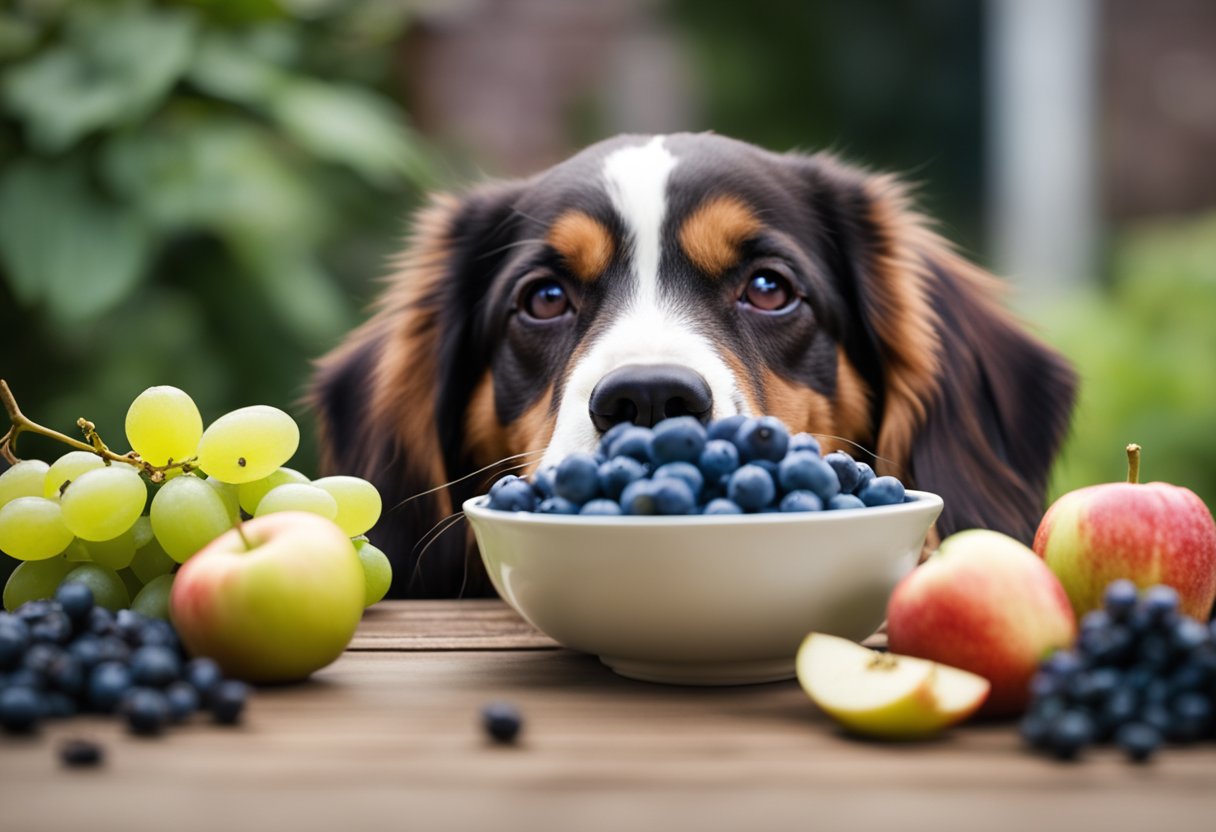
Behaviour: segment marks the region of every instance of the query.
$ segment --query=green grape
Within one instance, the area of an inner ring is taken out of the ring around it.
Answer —
[[[147,502],[147,488],[141,475],[134,469],[124,464],[111,466],[86,472],[71,482],[61,497],[63,520],[76,536],[89,541],[109,540],[129,530],[143,512]]]
[[[136,550],[141,549],[148,545],[154,540],[154,533],[151,524],[150,518],[146,515],[142,515],[136,519],[131,529],[131,531]]]
[[[63,553],[66,560],[72,563],[80,563],[91,562],[92,558],[87,546],[84,541],[76,538],[67,546]]]
[[[392,567],[385,553],[373,545],[365,539],[360,539],[353,542],[363,569],[365,584],[365,607],[369,607],[379,601],[387,594],[392,582]]]
[[[49,466],[44,482],[42,496],[51,499],[59,499],[63,485],[70,482],[88,471],[103,468],[106,464],[102,458],[92,452],[82,451],[71,451],[62,456]]]
[[[183,563],[213,539],[231,527],[231,518],[223,500],[203,479],[191,474],[187,474],[165,483],[153,499],[150,514],[151,523],[157,540],[168,555],[179,563]]]
[[[62,583],[77,582],[85,584],[93,593],[95,603],[112,611],[116,611],[129,606],[130,597],[122,578],[113,570],[95,564],[87,563],[76,567],[65,576]]]
[[[165,553],[158,540],[152,537],[149,542],[137,549],[129,566],[130,569],[140,581],[146,584],[155,578],[173,571],[176,562]]]
[[[238,486],[209,477],[205,481],[220,497],[229,513],[230,525],[234,525],[240,517],[240,505],[238,491]]]
[[[75,566],[62,557],[55,557],[39,561],[29,561],[19,564],[9,577],[3,592],[3,605],[6,610],[13,611],[28,601],[51,597],[63,578]]]
[[[353,537],[363,534],[372,528],[380,516],[382,509],[382,498],[374,485],[363,479],[351,476],[331,476],[315,480],[312,484],[333,496],[338,506],[338,513],[335,521],[347,536]]]
[[[295,483],[288,483],[271,489],[260,501],[255,516],[259,517],[269,514],[284,511],[302,511],[316,514],[333,521],[339,512],[337,503],[329,493],[311,484]]]
[[[132,600],[131,609],[149,618],[169,619],[169,603],[174,577],[170,574],[165,574],[154,579],[146,584]]]
[[[129,568],[117,569],[117,573],[122,581],[129,597],[133,600],[143,587],[143,582]]]
[[[136,552],[136,545],[133,527],[115,537],[102,541],[83,541],[83,546],[88,555],[88,560],[110,569],[121,570],[130,565]]]
[[[198,466],[210,476],[229,483],[242,484],[266,477],[289,460],[299,445],[299,427],[288,414],[276,408],[260,405],[238,409],[222,416],[205,429],[197,448]]]
[[[157,386],[146,389],[133,400],[126,415],[125,432],[132,449],[136,451],[144,461],[156,466],[166,465],[170,460],[179,461],[190,458],[195,452],[203,432],[202,418],[196,405],[190,396],[180,389],[170,386]]]
[[[37,460],[25,460],[16,464],[0,475],[0,508],[17,497],[29,496],[44,496],[44,485],[49,466],[44,462]]]
[[[293,469],[284,467],[280,467],[269,475],[255,481],[244,483],[238,486],[238,491],[240,506],[248,515],[252,516],[256,514],[257,507],[262,498],[271,490],[280,485],[291,483],[309,483],[308,477]]]
[[[16,498],[0,509],[0,550],[19,560],[42,560],[54,557],[64,551],[75,537],[63,520],[61,507],[58,502],[41,497],[31,496]]]

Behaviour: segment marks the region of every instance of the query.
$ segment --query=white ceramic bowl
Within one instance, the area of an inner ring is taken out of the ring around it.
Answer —
[[[942,498],[928,492],[908,491],[912,501],[893,506],[812,513],[657,517],[584,517],[501,512],[486,508],[486,496],[467,501],[462,508],[473,528],[487,571],[500,595],[528,622],[565,646],[596,655],[618,674],[647,681],[697,685],[747,684],[793,678],[796,651],[807,632],[820,631],[861,641],[883,622],[887,601],[896,583],[915,566],[926,535],[942,508]]]

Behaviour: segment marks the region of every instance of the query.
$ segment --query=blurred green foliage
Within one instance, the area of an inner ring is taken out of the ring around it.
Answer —
[[[1132,441],[1143,446],[1141,480],[1171,482],[1195,490],[1210,507],[1216,507],[1216,220],[1216,214],[1126,230],[1113,243],[1113,282],[1108,291],[1096,289],[1038,310],[1033,317],[1044,324],[1044,335],[1074,361],[1081,378],[1080,398],[1070,437],[1053,474],[1053,496],[1085,485],[1126,478],[1125,446]]]
[[[304,415],[296,405],[309,363],[356,323],[388,255],[399,243],[405,214],[434,176],[431,155],[403,118],[390,84],[396,45],[409,22],[407,4],[385,0],[17,0],[0,8],[0,376],[8,379],[28,416],[67,433],[81,414],[95,421],[109,444],[125,449],[122,422],[126,406],[139,391],[153,384],[176,384],[194,395],[207,421],[236,406],[266,402]],[[305,442],[300,467],[313,468],[311,442]]]

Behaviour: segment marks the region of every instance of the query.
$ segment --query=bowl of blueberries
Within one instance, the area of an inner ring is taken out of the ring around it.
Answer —
[[[916,565],[928,531],[943,507],[940,496],[906,489],[895,476],[877,476],[870,466],[841,451],[823,454],[815,436],[791,433],[776,417],[731,416],[705,425],[689,415],[663,420],[651,428],[622,423],[605,432],[595,454],[573,454],[527,478],[510,475],[497,480],[488,493],[463,504],[495,589],[525,620],[563,645],[594,655],[619,675],[652,682],[697,685],[751,684],[794,678],[797,648],[807,633],[817,630],[861,641],[881,625],[894,584]]]

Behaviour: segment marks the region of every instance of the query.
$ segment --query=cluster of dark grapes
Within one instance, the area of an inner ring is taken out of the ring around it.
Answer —
[[[1191,743],[1212,737],[1216,726],[1216,622],[1209,626],[1179,613],[1177,591],[1167,586],[1155,586],[1140,594],[1132,582],[1120,579],[1107,587],[1103,608],[1084,615],[1075,650],[1058,651],[1045,660],[1032,682],[1032,701],[1020,725],[1023,738],[1032,746],[1063,760],[1076,759],[1089,744],[1115,743],[1135,762],[1148,761],[1164,743]]]
[[[224,679],[216,662],[202,657],[187,661],[173,627],[165,620],[145,617],[129,609],[116,614],[94,603],[92,591],[84,584],[70,582],[60,586],[54,598],[27,602],[12,613],[0,613],[0,726],[10,733],[34,732],[43,720],[70,717],[80,712],[117,713],[123,717],[132,733],[157,736],[171,723],[183,721],[199,711],[208,710],[217,722],[231,724],[238,722],[246,703],[249,688],[242,682]]]
[[[818,439],[804,432],[791,436],[786,426],[774,417],[729,416],[705,426],[691,416],[664,419],[652,429],[622,422],[604,433],[596,454],[573,453],[554,467],[539,471],[530,483],[512,474],[497,481],[489,491],[489,507],[497,510],[586,515],[650,515],[733,514],[765,512],[811,512],[872,507],[904,502],[905,486],[893,476],[876,476],[870,466],[840,451],[822,455]]]

